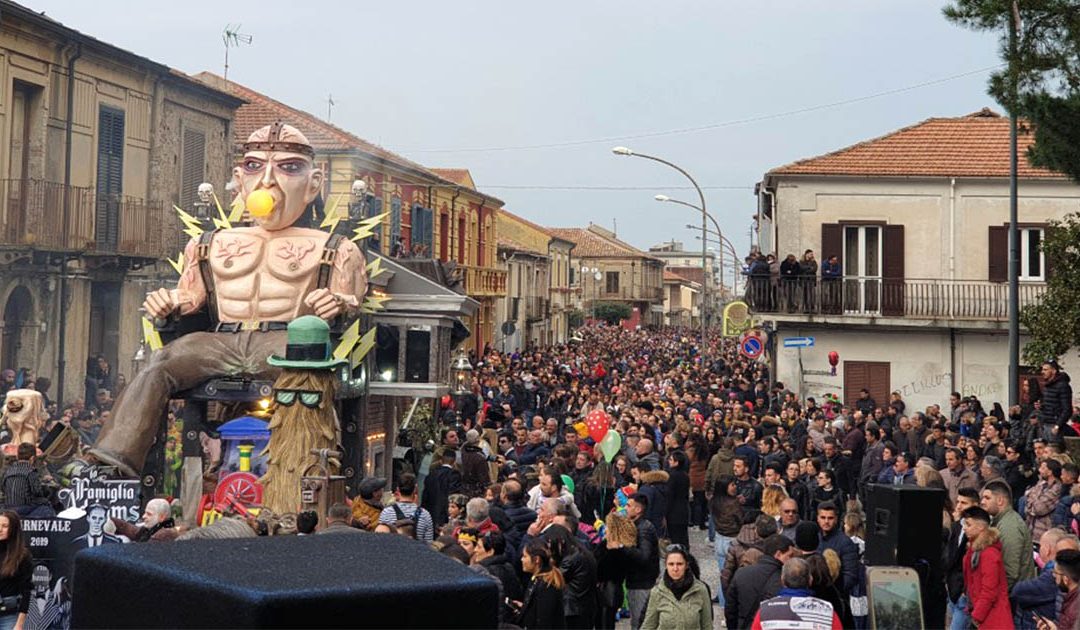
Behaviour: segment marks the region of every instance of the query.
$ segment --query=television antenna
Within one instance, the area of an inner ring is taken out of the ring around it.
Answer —
[[[249,45],[253,42],[253,36],[239,32],[241,24],[234,24],[236,25],[227,24],[223,32],[222,37],[225,48],[224,77],[227,82],[228,76],[229,62],[229,49],[233,47],[238,47],[242,44]]]

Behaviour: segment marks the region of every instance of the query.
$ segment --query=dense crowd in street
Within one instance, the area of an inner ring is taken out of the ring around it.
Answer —
[[[872,483],[942,488],[946,495],[940,533],[942,568],[924,578],[923,607],[926,627],[1074,627],[1080,571],[1078,468],[1066,452],[1063,437],[1076,435],[1069,377],[1052,361],[1042,366],[1042,378],[1025,382],[1023,404],[1009,409],[957,394],[924,410],[909,409],[898,392],[879,403],[864,390],[856,400],[806,398],[770,378],[766,365],[741,358],[730,340],[710,338],[703,368],[698,340],[691,331],[600,328],[584,330],[581,343],[507,354],[488,352],[476,357],[473,395],[455,398],[442,412],[447,425],[426,469],[417,534],[445,552],[499,578],[507,601],[504,620],[534,627],[612,627],[618,617],[628,613],[632,627],[711,627],[714,615],[731,628],[778,627],[795,618],[837,627],[868,627],[865,554],[865,492]],[[621,451],[608,463],[580,423],[597,408],[606,412],[621,438]],[[706,529],[716,557],[695,559],[689,550],[688,530]],[[389,529],[406,521],[416,510],[406,502],[401,515],[387,510],[363,523]],[[721,582],[705,584],[699,580],[701,562],[717,562]],[[804,597],[828,604],[807,610]],[[378,492],[361,501],[379,502]]]
[[[334,505],[322,524],[314,513],[300,513],[293,523],[239,527],[232,519],[184,533],[169,520],[167,505],[156,504],[141,528],[107,529],[136,541],[286,533],[384,533],[414,537],[498,582],[502,622],[528,628],[610,628],[627,616],[632,628],[710,628],[722,622],[729,628],[773,628],[796,622],[814,624],[800,627],[868,627],[865,508],[870,483],[942,488],[946,494],[940,533],[942,568],[923,576],[922,604],[927,627],[1076,627],[1080,572],[1078,467],[1066,452],[1064,437],[1077,434],[1069,378],[1053,361],[1042,366],[1042,378],[1025,382],[1023,403],[1008,410],[954,393],[943,405],[911,410],[897,392],[879,403],[865,389],[857,400],[806,397],[771,379],[766,365],[740,357],[731,339],[711,337],[704,353],[694,332],[676,329],[638,330],[599,326],[583,328],[574,344],[510,353],[489,351],[473,356],[472,393],[444,398],[435,418],[443,427],[432,449],[415,449],[392,480],[366,478],[351,505]],[[106,362],[95,360],[86,383],[92,406],[72,405],[52,418],[89,430],[107,409],[115,383]],[[599,410],[618,439],[618,451],[605,456],[584,422]],[[690,551],[690,528],[706,531],[715,556],[695,557]],[[5,389],[27,385],[30,374],[4,371]],[[716,563],[720,581],[707,583],[699,579],[703,562]]]

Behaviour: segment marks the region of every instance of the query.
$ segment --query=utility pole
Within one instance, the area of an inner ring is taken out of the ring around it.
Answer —
[[[1009,339],[1008,350],[1009,406],[1019,404],[1019,266],[1020,251],[1018,220],[1018,122],[1017,118],[1018,98],[1018,69],[1017,65],[1018,43],[1018,30],[1020,26],[1020,15],[1017,1],[1013,0],[1009,20],[1008,55],[1009,72],[1010,158],[1009,220],[1008,240],[1009,244],[1008,272],[1009,276]]]

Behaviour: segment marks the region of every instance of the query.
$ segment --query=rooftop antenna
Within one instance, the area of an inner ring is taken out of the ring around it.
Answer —
[[[239,31],[241,24],[232,25],[228,23],[223,32],[222,37],[225,48],[224,79],[228,81],[229,57],[229,49],[233,47],[237,47],[242,44],[249,45],[253,42],[253,35],[240,33]]]
[[[328,108],[327,118],[327,122],[331,122],[332,107],[336,104],[332,98],[332,94],[328,94],[327,102]]]
[[[613,228],[612,232],[617,236],[617,218],[613,217]]]

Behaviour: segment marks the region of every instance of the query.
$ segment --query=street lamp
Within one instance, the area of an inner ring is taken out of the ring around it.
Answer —
[[[461,395],[468,394],[471,390],[471,376],[473,368],[468,358],[463,349],[459,349],[458,353],[451,365],[452,393],[455,395]]]
[[[679,172],[690,181],[699,195],[700,203],[700,210],[702,214],[702,226],[703,234],[707,227],[707,210],[706,201],[702,190],[694,178],[683,168],[673,163],[661,158],[647,154],[637,153],[627,147],[617,146],[611,150],[616,155],[638,157],[661,163]],[[703,369],[707,369],[707,322],[703,312],[701,319],[701,362]],[[702,246],[703,276],[706,271],[704,267],[707,256],[706,244],[703,240]],[[702,303],[707,305],[707,282],[703,282],[702,295]]]

